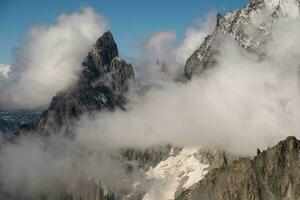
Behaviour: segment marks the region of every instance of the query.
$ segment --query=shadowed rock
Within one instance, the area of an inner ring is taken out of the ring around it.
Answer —
[[[122,109],[124,104],[126,101],[124,94],[127,89],[127,84],[128,80],[134,77],[133,67],[120,58],[118,56],[118,51],[117,46],[110,32],[106,32],[97,40],[96,44],[92,47],[82,65],[82,72],[80,75],[78,82],[66,90],[58,93],[52,100],[47,110],[35,121],[22,127],[20,132],[29,131],[37,132],[43,135],[55,134],[70,135],[70,128],[74,120],[78,119],[83,113],[91,113],[94,111],[111,111],[117,108]]]

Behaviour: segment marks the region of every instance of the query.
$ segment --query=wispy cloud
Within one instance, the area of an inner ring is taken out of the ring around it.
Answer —
[[[211,33],[215,27],[216,23],[216,12],[211,12],[203,17],[198,19],[194,21],[193,25],[186,30],[185,36],[182,41],[178,40],[176,32],[170,31],[161,31],[151,34],[143,44],[142,53],[141,52],[142,58],[139,59],[148,60],[148,65],[145,65],[145,61],[143,67],[158,67],[154,64],[157,60],[165,64],[167,74],[169,74],[171,78],[177,77],[182,74],[184,65],[189,56],[200,46],[203,41],[205,37]],[[148,71],[149,74],[149,68]]]
[[[92,8],[86,7],[77,12],[70,14],[63,14],[58,17],[56,23],[50,26],[44,25],[34,26],[23,40],[23,41],[15,51],[14,57],[13,70],[10,75],[12,80],[5,88],[0,91],[0,100],[1,106],[17,108],[34,108],[47,106],[54,95],[58,92],[65,89],[76,81],[80,71],[81,64],[89,49],[93,44],[97,38],[101,36],[106,29],[107,25],[107,20],[102,15],[95,12]]]

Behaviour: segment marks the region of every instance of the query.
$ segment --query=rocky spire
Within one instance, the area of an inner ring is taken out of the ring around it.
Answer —
[[[87,81],[91,81],[98,78],[109,70],[110,64],[115,57],[118,57],[118,51],[117,46],[113,38],[112,34],[108,31],[103,34],[103,36],[98,39],[96,43],[91,49],[89,52],[87,57],[83,64],[84,68],[81,78],[82,78]]]
[[[92,47],[82,65],[82,72],[77,83],[73,86],[65,91],[59,92],[52,100],[47,110],[35,121],[33,123],[27,124],[20,129],[24,130],[36,131],[41,134],[48,135],[53,133],[57,133],[66,135],[70,134],[70,128],[74,120],[79,118],[84,113],[91,113],[92,111],[107,110],[114,110],[116,107],[122,109],[124,104],[126,101],[124,95],[127,89],[127,81],[135,76],[131,64],[126,63],[125,61],[118,57],[118,49],[111,32],[106,32],[97,40],[96,44]]]

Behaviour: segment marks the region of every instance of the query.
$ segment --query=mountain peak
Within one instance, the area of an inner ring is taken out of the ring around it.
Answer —
[[[127,89],[127,83],[129,79],[133,78],[134,74],[132,66],[120,58],[118,56],[118,51],[117,46],[110,31],[107,31],[99,38],[89,52],[86,58],[82,64],[82,70],[78,82],[66,90],[58,93],[52,100],[47,110],[37,120],[30,124],[24,126],[24,130],[32,130],[47,135],[52,133],[56,133],[68,135],[73,120],[79,118],[84,113],[90,113],[94,111],[108,110],[112,110],[116,108],[123,108],[123,104],[126,102],[123,93],[125,93]]]
[[[97,42],[101,40],[114,40],[113,37],[113,36],[111,32],[112,31],[107,31],[105,32],[104,32],[102,36],[97,40]]]
[[[103,74],[109,71],[110,71],[110,64],[115,57],[118,57],[118,50],[117,45],[114,40],[112,33],[109,31],[107,31],[99,38],[89,52],[87,57],[83,64],[84,69],[82,75],[82,79],[89,82],[93,81]]]
[[[217,37],[218,33],[233,37],[240,46],[246,49],[259,54],[263,51],[261,47],[270,39],[270,29],[275,22],[281,18],[288,17],[295,18],[299,18],[300,14],[300,0],[251,0],[244,8],[235,10],[222,16],[218,14],[217,19],[216,27],[213,33],[206,37],[203,43],[194,52],[187,61],[185,65],[185,77],[189,79],[193,76],[201,74],[206,69],[217,64],[214,55],[219,51],[218,46],[219,41]]]
[[[110,53],[110,58],[111,58],[110,62],[114,57],[118,56],[118,49],[113,37],[112,33],[110,31],[106,31],[96,42],[96,43],[92,49],[92,50],[96,49],[100,54],[102,50]]]

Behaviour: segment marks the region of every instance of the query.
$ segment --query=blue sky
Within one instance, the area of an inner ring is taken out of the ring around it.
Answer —
[[[11,64],[11,52],[18,44],[22,37],[30,27],[36,24],[53,24],[58,15],[62,13],[71,13],[78,10],[83,6],[89,6],[95,9],[95,11],[104,15],[108,20],[110,24],[110,29],[113,33],[122,54],[128,56],[135,56],[138,49],[139,42],[148,37],[151,33],[159,31],[175,31],[178,35],[179,39],[184,36],[185,30],[192,24],[194,20],[204,15],[210,11],[216,11],[223,13],[241,7],[247,3],[247,0],[154,0],[59,0],[0,0],[0,39],[1,43],[0,54],[0,63]]]

